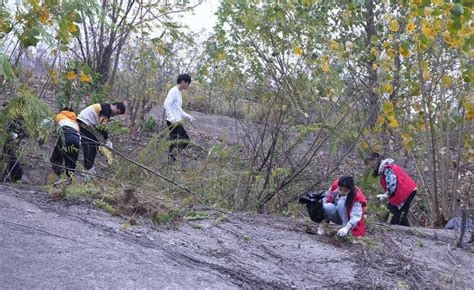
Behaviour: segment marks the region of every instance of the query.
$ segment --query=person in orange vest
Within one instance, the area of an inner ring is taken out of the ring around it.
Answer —
[[[70,181],[74,173],[79,154],[80,142],[80,130],[76,115],[72,109],[65,107],[60,113],[55,116],[54,121],[60,126],[59,136],[57,142],[50,159],[54,172],[58,176],[58,180],[55,184],[63,181],[59,179],[64,172],[66,173],[67,181]]]
[[[344,237],[351,233],[356,238],[365,236],[365,218],[364,218],[366,203],[366,198],[362,191],[356,186],[353,176],[343,176],[340,178],[335,180],[332,185],[326,198],[322,200],[323,204],[324,214],[328,220],[343,226],[337,231],[337,236]],[[324,228],[321,225],[318,231],[319,236],[325,234]]]
[[[410,205],[417,192],[417,185],[403,169],[395,163],[393,159],[385,158],[378,153],[374,152],[368,157],[367,161],[373,170],[373,177],[380,177],[380,184],[385,192],[376,196],[381,200],[388,199],[387,207],[389,211],[386,218],[387,223],[396,225],[409,226],[408,215]]]

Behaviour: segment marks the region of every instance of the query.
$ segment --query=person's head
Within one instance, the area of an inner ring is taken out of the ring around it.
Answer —
[[[187,89],[189,86],[191,82],[191,77],[187,74],[182,74],[178,76],[177,81],[177,85],[180,90]]]
[[[71,108],[69,107],[65,107],[60,111],[64,111],[73,112],[75,111]]]
[[[342,176],[338,181],[338,190],[341,196],[345,196],[349,194],[351,191],[355,191],[355,184],[354,180],[352,176]]]
[[[356,189],[355,182],[352,176],[343,176],[339,178],[338,183],[338,191],[340,196],[347,196],[345,204],[345,207],[348,208],[351,206],[356,195]]]
[[[378,169],[383,158],[380,154],[376,152],[372,152],[368,157],[366,161],[367,161],[368,164],[373,171],[373,176],[376,177],[378,176]]]
[[[111,107],[111,116],[114,116],[124,114],[126,110],[126,107],[124,103],[122,102],[115,102],[113,103],[112,103],[110,107]]]

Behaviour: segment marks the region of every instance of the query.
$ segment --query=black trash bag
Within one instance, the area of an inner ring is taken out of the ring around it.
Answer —
[[[308,211],[310,217],[313,222],[319,223],[323,221],[325,219],[322,200],[324,197],[325,191],[322,191],[318,192],[311,192],[299,198],[299,203],[302,204],[306,204],[306,207]]]

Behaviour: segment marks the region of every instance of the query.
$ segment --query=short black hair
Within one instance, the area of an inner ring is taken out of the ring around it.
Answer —
[[[124,114],[126,110],[126,107],[124,103],[122,102],[115,102],[111,104],[114,105],[120,110],[120,114]]]
[[[74,110],[70,107],[65,107],[61,110],[64,111],[74,112]]]
[[[190,82],[191,84],[191,77],[187,74],[180,74],[177,79],[177,84],[179,84],[183,81],[189,84]]]
[[[367,161],[378,160],[381,156],[380,154],[376,152],[372,152],[367,158]]]

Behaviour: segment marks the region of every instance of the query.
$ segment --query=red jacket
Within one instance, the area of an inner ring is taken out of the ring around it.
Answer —
[[[350,214],[352,210],[352,208],[355,202],[361,202],[362,206],[362,216],[360,220],[356,225],[356,226],[352,228],[352,232],[353,236],[357,238],[365,236],[366,231],[365,228],[365,217],[364,219],[366,203],[366,198],[362,191],[357,187],[356,188],[356,195],[350,208],[346,209],[346,211],[348,219],[350,219]],[[332,202],[332,196],[333,192],[337,189],[338,180],[335,180],[332,185],[330,191],[330,193],[328,197],[327,202],[330,203]]]
[[[384,174],[386,168],[391,168],[396,176],[397,178],[397,185],[396,190],[389,198],[389,203],[396,206],[400,206],[410,195],[416,188],[417,186],[416,184],[401,167],[395,164],[387,164],[383,169],[380,178],[380,183],[383,189],[387,192],[387,186],[385,176],[385,172]]]

